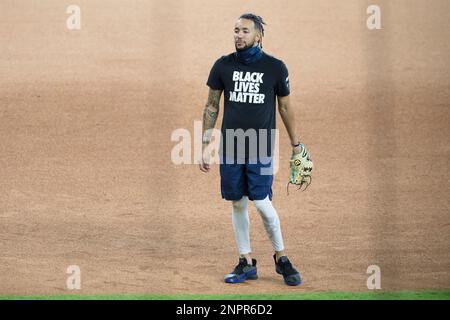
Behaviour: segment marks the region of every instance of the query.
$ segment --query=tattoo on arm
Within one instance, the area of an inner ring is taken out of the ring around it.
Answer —
[[[214,128],[216,122],[218,117],[219,111],[220,98],[223,91],[219,90],[214,90],[210,89],[207,103],[205,106],[203,114],[203,134],[208,130]],[[210,134],[208,135],[209,137],[205,140],[209,141],[210,137]]]

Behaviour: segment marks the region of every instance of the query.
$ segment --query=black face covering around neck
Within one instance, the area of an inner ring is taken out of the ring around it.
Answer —
[[[251,64],[259,60],[262,56],[262,50],[259,44],[258,45],[245,49],[241,51],[237,51],[235,54],[238,60],[239,61],[244,64],[247,65]]]

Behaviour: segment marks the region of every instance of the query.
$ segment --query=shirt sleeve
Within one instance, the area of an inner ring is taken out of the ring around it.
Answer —
[[[221,78],[221,58],[214,63],[214,64],[210,72],[207,82],[207,84],[211,89],[216,90],[224,90],[224,86],[223,82]]]
[[[287,67],[286,66],[282,61],[280,65],[279,77],[276,84],[275,93],[278,96],[286,96],[290,94],[289,76]]]

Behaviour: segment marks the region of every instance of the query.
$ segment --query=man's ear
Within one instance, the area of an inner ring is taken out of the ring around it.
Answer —
[[[259,34],[258,37],[259,37],[258,41],[261,48],[262,48],[262,44],[263,38],[261,34]]]
[[[258,42],[261,46],[262,42],[262,37],[260,33],[258,33],[255,38],[256,42]]]

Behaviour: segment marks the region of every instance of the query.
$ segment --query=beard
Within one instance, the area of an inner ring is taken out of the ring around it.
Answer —
[[[245,47],[241,48],[238,48],[235,44],[235,47],[236,51],[241,52],[246,50],[254,46],[255,45],[255,41],[254,40],[251,44],[247,44]]]

